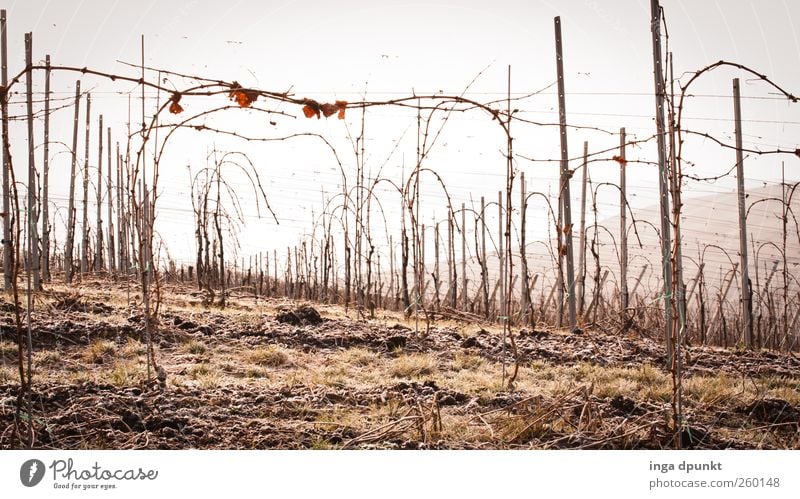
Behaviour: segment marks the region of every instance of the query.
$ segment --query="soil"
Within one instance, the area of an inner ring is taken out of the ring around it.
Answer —
[[[796,402],[765,394],[745,397],[732,406],[719,400],[688,400],[685,407],[688,422],[678,435],[668,427],[671,405],[667,401],[599,391],[593,382],[566,384],[553,391],[455,388],[421,367],[419,374],[386,376],[371,384],[346,384],[352,365],[339,365],[345,382],[299,380],[286,373],[309,373],[335,356],[356,353],[375,357],[366,372],[410,356],[433,358],[441,365],[468,356],[499,370],[502,364],[510,372],[515,361],[509,345],[502,345],[501,335],[473,325],[436,324],[425,334],[390,316],[374,320],[348,318],[331,306],[320,311],[308,305],[241,298],[225,310],[201,308],[185,289],[162,309],[153,339],[166,382],[146,381],[144,352],[121,353],[145,341],[143,316],[136,303],[120,303],[100,292],[53,295],[38,306],[33,319],[34,384],[29,400],[35,428],[33,447],[56,449],[306,449],[310,448],[471,449],[543,448],[652,449],[675,447],[678,439],[684,448],[797,448],[800,443],[800,408]],[[557,331],[516,330],[515,337],[520,364],[563,368],[638,369],[645,365],[663,375],[664,349],[660,343],[634,334],[612,335],[588,330],[576,335]],[[685,377],[798,381],[800,361],[795,355],[692,347],[688,349]],[[15,337],[11,306],[4,300],[0,357],[7,381],[0,385],[0,448],[23,448],[15,424],[19,391]],[[286,356],[253,361],[253,352],[283,352]],[[202,373],[213,368],[219,373],[217,379]]]

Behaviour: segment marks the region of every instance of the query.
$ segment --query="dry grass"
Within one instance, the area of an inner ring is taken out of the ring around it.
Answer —
[[[62,354],[56,350],[50,350],[46,351],[34,352],[33,359],[34,364],[38,366],[53,367],[58,367],[63,360]]]
[[[121,387],[134,385],[145,378],[146,374],[144,369],[139,363],[127,360],[115,361],[113,366],[108,373],[103,374],[102,379],[106,379],[113,385]]]
[[[120,355],[125,358],[131,358],[141,356],[146,354],[146,346],[141,342],[132,338],[128,338],[125,345],[120,348]]]
[[[596,430],[567,410],[564,416],[549,416],[530,428],[529,424],[538,417],[537,408],[526,408],[520,414],[498,413],[484,421],[475,415],[489,411],[510,396],[503,382],[501,364],[484,351],[482,356],[472,349],[448,348],[419,353],[420,345],[411,339],[409,349],[390,352],[359,346],[348,348],[323,348],[306,351],[292,340],[268,337],[238,339],[221,336],[192,336],[157,352],[158,363],[168,369],[170,386],[212,389],[222,386],[244,391],[298,389],[302,392],[332,392],[359,400],[359,404],[320,403],[290,401],[281,403],[290,413],[280,417],[299,427],[350,429],[349,434],[361,434],[421,410],[430,416],[433,396],[420,394],[421,409],[405,400],[396,390],[400,380],[432,381],[441,388],[467,395],[462,404],[441,406],[441,429],[433,429],[428,418],[422,431],[414,424],[398,440],[421,438],[426,431],[429,444],[434,440],[492,446],[508,444],[508,440],[521,435],[520,440],[553,437],[548,432],[591,433]],[[634,400],[638,407],[667,407],[673,393],[669,374],[655,365],[628,366],[622,365],[605,366],[586,362],[556,364],[537,359],[520,367],[513,396],[547,402],[592,385],[592,402],[607,407],[610,399],[620,395]],[[34,378],[41,377],[43,382],[78,383],[84,381],[107,382],[120,387],[140,384],[145,379],[145,344],[130,338],[118,344],[100,339],[88,345],[36,352]],[[707,422],[718,410],[736,414],[736,409],[764,397],[778,398],[800,406],[800,379],[782,376],[745,379],[722,375],[718,376],[688,376],[683,382],[687,419],[702,413]],[[243,299],[224,310],[215,308],[200,310],[186,294],[171,296],[168,290],[162,310],[178,314],[185,312],[193,322],[223,320],[225,329],[264,327],[264,314],[274,313],[282,303],[277,301],[256,305]],[[714,428],[715,437],[751,441],[757,445],[786,446],[777,437],[750,430],[751,426],[743,422],[741,428]],[[0,384],[18,382],[15,367],[9,360],[16,359],[17,347],[12,341],[0,341]],[[413,320],[405,321],[400,314],[378,312],[379,317],[368,323],[414,327]],[[109,298],[87,287],[80,291],[86,299],[127,308],[125,298]],[[456,330],[463,336],[473,335],[482,328],[478,325],[437,321],[435,327]],[[340,448],[344,443],[313,437],[312,448]],[[345,315],[340,307],[320,306],[325,317],[340,317]],[[115,313],[101,320],[121,320],[122,314]],[[506,381],[514,365],[506,365]],[[282,345],[265,344],[284,340]],[[491,332],[500,328],[485,327]]]
[[[450,368],[455,371],[476,369],[481,367],[486,363],[485,359],[479,356],[461,352],[456,352],[453,360],[450,364]]]
[[[288,365],[290,361],[290,357],[286,349],[271,345],[270,346],[257,348],[247,353],[245,358],[251,363],[263,367],[279,367]]]
[[[15,358],[17,354],[18,348],[16,344],[12,342],[8,341],[0,341],[0,360],[7,360]]]
[[[18,372],[10,367],[0,367],[0,383],[11,383],[17,381],[19,381],[19,377]]]
[[[411,354],[403,354],[392,360],[389,371],[392,376],[399,378],[417,378],[427,376],[431,376],[438,371],[438,364],[435,356],[428,354],[422,354],[415,353]]]
[[[205,355],[208,351],[208,347],[203,343],[196,340],[190,340],[184,344],[182,348],[187,353],[195,355]]]
[[[380,353],[361,347],[353,347],[336,353],[330,356],[329,362],[336,363],[340,363],[357,367],[364,367],[374,365],[380,362],[381,358]]]
[[[117,347],[113,342],[105,340],[96,340],[87,347],[84,353],[84,357],[89,363],[96,364],[101,364],[107,362],[117,355]]]
[[[192,367],[189,371],[189,376],[202,388],[207,389],[214,388],[221,385],[223,381],[223,377],[219,371],[211,365],[204,363]]]

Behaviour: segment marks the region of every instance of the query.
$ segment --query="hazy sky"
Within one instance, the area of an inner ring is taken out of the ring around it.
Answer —
[[[483,70],[467,95],[484,103],[505,97],[508,65],[512,67],[511,89],[515,96],[549,88],[514,105],[522,119],[557,123],[553,16],[561,16],[564,41],[568,120],[571,124],[597,127],[612,133],[583,130],[569,132],[570,156],[579,156],[585,139],[593,151],[613,147],[619,140],[615,134],[624,125],[630,137],[646,138],[654,133],[649,2],[644,0],[486,1],[439,2],[115,1],[21,1],[7,1],[11,76],[23,69],[23,33],[33,31],[35,61],[50,53],[53,64],[84,66],[135,76],[137,71],[116,61],[139,63],[140,34],[146,35],[146,65],[177,72],[239,82],[244,85],[326,101],[394,98],[419,93],[459,94]],[[311,230],[311,210],[320,213],[322,194],[338,191],[341,176],[328,150],[312,140],[275,144],[248,144],[190,131],[178,133],[162,162],[160,229],[169,247],[180,254],[193,249],[187,164],[195,171],[204,165],[210,148],[245,151],[258,167],[282,227],[248,218],[251,230],[243,232],[244,253],[295,242],[300,234]],[[791,1],[699,1],[663,0],[677,77],[723,58],[754,67],[790,91],[800,93],[800,3]],[[800,147],[800,107],[788,105],[769,88],[742,73],[724,69],[699,81],[686,105],[684,126],[732,142],[731,77],[742,77],[745,146],[763,148]],[[451,117],[426,164],[441,174],[457,203],[495,197],[504,184],[503,140],[497,126],[484,115],[474,112]],[[218,118],[213,124],[257,136],[278,136],[300,131],[320,133],[334,144],[347,172],[354,172],[355,158],[348,135],[357,136],[362,115],[350,110],[346,120],[305,120],[298,106],[264,104],[295,117],[275,116],[271,126],[262,114],[243,112]],[[378,107],[366,112],[368,172],[396,179],[413,166],[417,135],[415,114],[394,107]],[[124,141],[129,91],[135,113],[140,113],[139,90],[133,85],[85,77],[82,86],[92,90],[92,127],[102,112],[115,140]],[[515,152],[529,158],[551,159],[559,156],[557,128],[514,125]],[[692,138],[686,142],[685,157],[695,163],[690,173],[700,176],[720,174],[734,165],[733,152]],[[787,178],[800,180],[800,158],[747,158],[748,188],[779,181],[780,159],[786,159]],[[655,170],[651,167],[631,165],[628,174],[632,205],[643,206],[656,202]],[[558,163],[532,163],[518,157],[516,165],[529,178],[529,188],[554,193]],[[64,147],[52,146],[53,196],[58,205],[65,205],[69,163]],[[51,140],[71,142],[72,108],[54,114]],[[54,98],[69,99],[74,93],[75,74],[53,73]],[[11,130],[17,169],[24,172],[25,128],[20,122]],[[617,182],[618,164],[612,162],[592,164],[592,180]],[[733,189],[733,177],[712,185],[692,183],[686,193],[697,195]],[[443,217],[441,190],[426,183],[428,215]],[[223,104],[224,97],[181,101],[189,113]],[[601,211],[615,213],[618,195],[608,190],[599,195]],[[655,161],[654,149],[649,145],[628,151],[628,157]],[[400,200],[387,190],[384,209],[394,221]],[[534,205],[533,224],[544,234],[544,210]],[[96,165],[97,128],[92,129],[90,165]],[[191,83],[171,76],[166,83],[179,89]],[[155,94],[148,92],[147,113],[155,108]],[[36,74],[36,92],[43,90],[43,74]],[[246,216],[255,216],[252,204],[245,199]],[[78,152],[84,155],[82,124]],[[245,192],[242,178],[231,181]]]

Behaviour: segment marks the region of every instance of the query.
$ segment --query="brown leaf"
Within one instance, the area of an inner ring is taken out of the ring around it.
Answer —
[[[234,94],[234,99],[240,107],[249,107],[251,103],[246,93],[242,91],[235,91]]]
[[[302,110],[306,118],[311,118],[315,116],[319,119],[320,117],[321,107],[319,103],[311,99],[305,99],[301,102],[305,105]]]
[[[612,160],[617,162],[621,164],[619,165],[625,165],[627,164],[627,160],[618,155],[614,155],[612,158]]]
[[[324,117],[328,117],[332,115],[337,112],[338,108],[334,104],[324,103],[322,104],[321,104],[320,108]]]
[[[258,92],[253,90],[238,89],[240,90],[231,91],[230,95],[232,100],[235,100],[240,107],[247,108],[251,106],[252,102],[256,101],[258,97]]]
[[[180,114],[183,110],[179,103],[181,99],[181,93],[174,93],[170,99],[171,102],[169,108],[170,113],[175,114]]]
[[[258,92],[254,90],[244,89],[238,82],[234,81],[231,85],[231,89],[228,95],[230,99],[235,101],[241,107],[248,108],[258,97]]]
[[[347,104],[347,101],[338,101],[338,100],[334,103],[338,110],[338,112],[337,116],[340,120],[345,118],[345,112]]]

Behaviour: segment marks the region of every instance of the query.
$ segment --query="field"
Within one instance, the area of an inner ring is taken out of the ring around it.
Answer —
[[[457,449],[655,449],[675,447],[677,437],[684,448],[719,449],[724,448],[779,449],[800,447],[800,361],[796,355],[687,346],[682,380],[684,429],[679,436],[670,430],[672,378],[665,366],[663,343],[637,333],[512,329],[519,354],[519,371],[512,390],[506,383],[514,368],[513,355],[502,347],[500,327],[442,319],[434,322],[429,331],[396,313],[377,311],[375,320],[362,319],[351,309],[315,304],[320,314],[298,302],[233,294],[225,309],[203,306],[203,295],[182,285],[165,286],[154,341],[157,366],[167,376],[157,379],[155,365],[149,384],[139,291],[134,285],[100,280],[38,294],[33,316],[32,401],[36,448],[73,449]],[[20,447],[14,421],[19,387],[15,330],[11,325],[13,306],[5,300],[0,348],[0,448]]]

